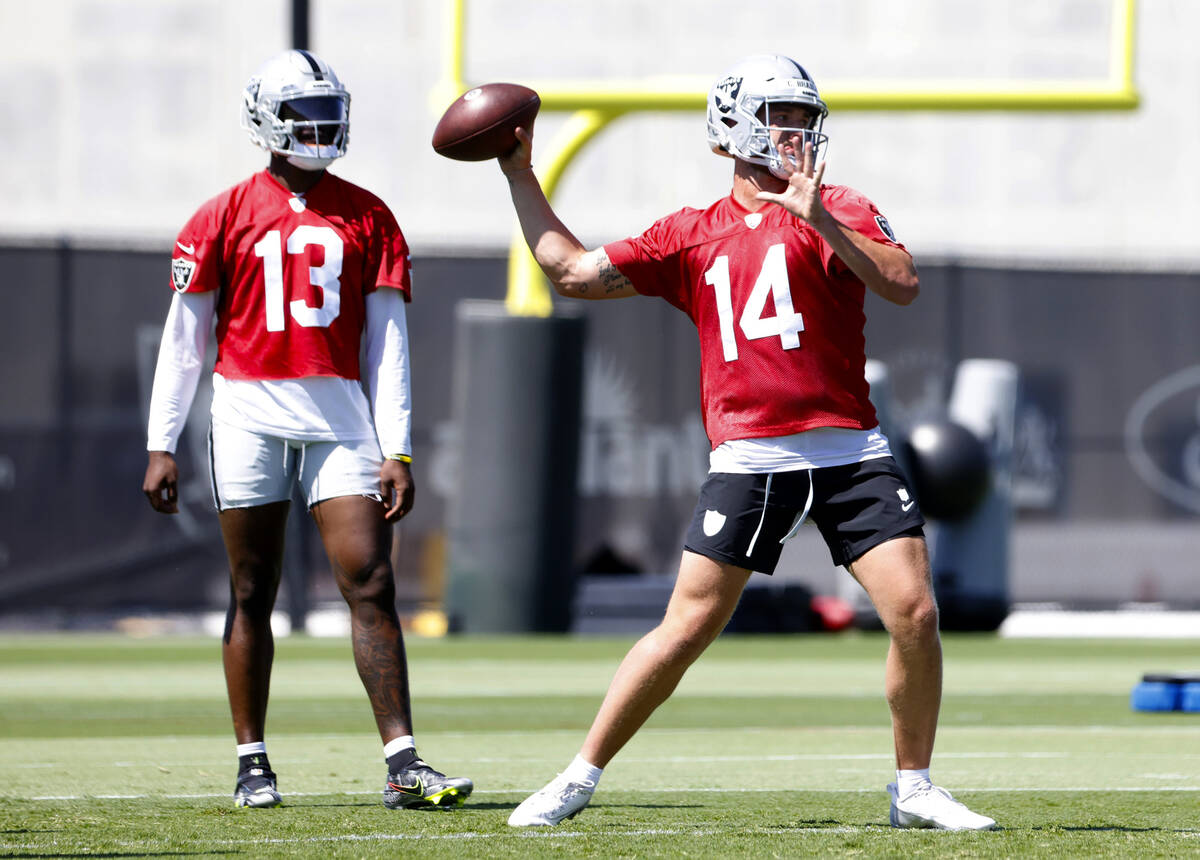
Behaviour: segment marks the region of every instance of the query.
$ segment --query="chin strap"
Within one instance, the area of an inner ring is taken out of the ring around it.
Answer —
[[[287,156],[286,161],[293,166],[306,171],[317,171],[322,170],[336,160],[336,157],[319,157],[300,155],[293,155]]]
[[[282,153],[288,163],[302,170],[315,171],[324,169],[340,156],[337,146],[331,145],[317,145],[297,143],[290,153]]]

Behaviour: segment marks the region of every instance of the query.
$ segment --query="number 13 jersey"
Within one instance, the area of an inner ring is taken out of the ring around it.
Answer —
[[[172,261],[172,285],[177,291],[192,293],[218,290],[216,373],[229,380],[275,380],[322,376],[360,380],[359,353],[365,318],[365,296],[382,286],[400,289],[406,301],[411,298],[409,249],[393,215],[379,197],[328,172],[305,195],[293,195],[263,170],[203,204],[179,233]]]
[[[822,426],[868,430],[878,424],[865,377],[864,286],[813,227],[773,203],[751,213],[729,196],[702,210],[685,208],[658,221],[640,236],[605,245],[610,260],[642,295],[660,296],[687,314],[697,326],[701,351],[701,394],[706,431],[713,448],[728,440],[790,435]],[[823,204],[836,219],[873,240],[900,248],[886,220],[866,197],[844,186],[821,186]]]

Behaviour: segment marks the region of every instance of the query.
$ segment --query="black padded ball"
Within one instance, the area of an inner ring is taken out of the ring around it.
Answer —
[[[911,428],[903,444],[910,479],[923,514],[932,518],[950,521],[963,519],[971,514],[983,500],[991,486],[991,464],[985,444],[972,432],[958,423],[948,420],[920,422]]]

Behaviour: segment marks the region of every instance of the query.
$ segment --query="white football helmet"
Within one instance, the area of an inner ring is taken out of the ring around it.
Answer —
[[[810,110],[812,118],[807,127],[783,129],[801,136],[803,143],[813,143],[814,157],[818,157],[829,140],[821,129],[828,111],[811,76],[796,61],[781,55],[756,55],[744,59],[728,70],[711,88],[707,102],[707,136],[710,147],[716,153],[766,166],[777,177],[787,179],[781,158],[770,140],[770,105],[777,103],[799,104]]]
[[[268,60],[248,82],[243,93],[241,124],[254,143],[272,153],[283,156],[294,166],[307,170],[320,170],[345,153],[348,145],[350,96],[330,66],[307,50],[290,50]]]

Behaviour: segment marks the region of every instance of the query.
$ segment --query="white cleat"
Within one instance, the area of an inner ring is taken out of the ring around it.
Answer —
[[[889,783],[887,789],[890,799],[890,825],[899,828],[931,828],[955,831],[970,830],[991,830],[996,828],[996,823],[993,819],[973,812],[960,802],[956,801],[947,790],[931,785],[922,787],[903,798],[899,798],[896,783]]]
[[[561,774],[543,788],[529,797],[516,808],[508,819],[508,825],[516,827],[541,826],[553,826],[578,814],[590,802],[595,786],[595,782],[587,781],[577,782],[569,781]]]
[[[257,775],[250,776],[246,779],[240,779],[235,789],[234,798],[235,806],[239,808],[271,808],[281,804],[281,796],[276,788],[275,775],[271,772],[269,778]]]

